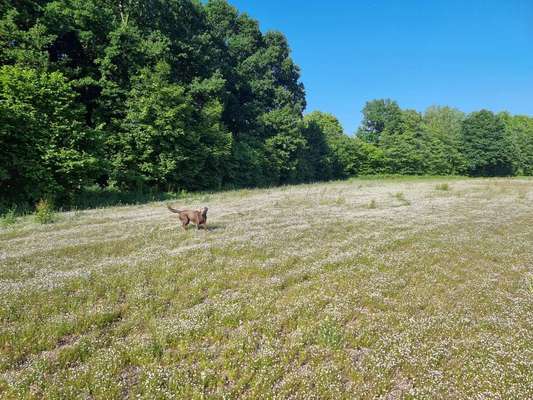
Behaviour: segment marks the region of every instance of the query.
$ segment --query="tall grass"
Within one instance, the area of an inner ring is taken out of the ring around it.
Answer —
[[[398,201],[402,203],[402,205],[409,205],[412,203],[408,200],[407,200],[403,192],[398,192],[393,195]]]

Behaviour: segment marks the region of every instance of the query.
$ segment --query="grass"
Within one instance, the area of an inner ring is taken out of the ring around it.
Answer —
[[[182,230],[163,202],[62,213],[54,224],[41,225],[31,216],[19,217],[15,225],[0,229],[0,395],[2,399],[80,398],[103,399],[138,398],[245,398],[401,399],[531,398],[533,386],[531,340],[533,264],[533,179],[453,179],[454,190],[441,197],[434,194],[440,179],[369,179],[181,197],[175,205],[208,206],[210,231]]]
[[[450,189],[450,187],[448,183],[440,183],[435,186],[435,189],[441,191],[449,191]]]
[[[397,199],[401,205],[406,206],[411,204],[411,202],[410,201],[406,199],[405,194],[402,192],[398,192],[394,194],[393,197]]]

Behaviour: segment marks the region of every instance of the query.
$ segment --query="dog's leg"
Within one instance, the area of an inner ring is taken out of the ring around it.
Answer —
[[[187,230],[186,228],[190,221],[188,217],[184,215],[180,215],[179,218],[181,222],[182,226],[182,228],[185,232]]]

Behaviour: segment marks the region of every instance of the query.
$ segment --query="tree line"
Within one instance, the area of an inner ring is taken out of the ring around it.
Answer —
[[[402,110],[395,101],[386,99],[367,102],[363,112],[363,120],[354,140],[363,151],[358,164],[353,173],[381,173],[415,175],[427,174],[432,175],[465,175],[479,177],[525,175],[533,175],[533,118],[526,116],[514,116],[506,112],[496,113],[486,110],[482,110],[466,114],[454,108],[434,106],[421,113],[414,110]]]
[[[0,0],[0,206],[25,203],[32,204],[45,196],[64,206],[75,203],[77,195],[90,186],[128,191],[176,191],[258,186],[337,179],[363,174],[462,174],[481,176],[533,174],[533,118],[483,110],[466,115],[449,107],[431,107],[423,113],[402,109],[392,100],[376,100],[366,103],[360,128],[353,137],[345,134],[338,120],[331,114],[315,112],[305,115],[305,90],[285,36],[278,31],[260,32],[259,23],[223,0],[24,0]]]

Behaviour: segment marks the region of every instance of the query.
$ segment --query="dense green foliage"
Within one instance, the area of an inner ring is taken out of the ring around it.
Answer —
[[[270,185],[342,178],[359,174],[389,173],[406,174],[453,174],[490,175],[531,174],[533,170],[533,119],[483,111],[466,116],[448,107],[432,107],[422,114],[412,110],[402,110],[394,100],[369,101],[363,111],[363,120],[357,136],[347,136],[334,115],[316,112],[303,116],[306,103],[298,66],[292,61],[286,37],[278,32],[261,32],[257,22],[221,0],[40,0],[26,1],[0,0],[0,208],[22,203],[32,204],[45,197],[61,205],[73,204],[79,192],[92,185],[123,191],[170,191]]]
[[[430,107],[423,114],[412,110],[402,110],[395,101],[387,100],[375,100],[367,103],[363,111],[363,120],[355,141],[360,140],[366,144],[364,155],[373,157],[370,172],[416,175],[451,175],[492,176],[531,175],[533,156],[532,146],[533,136],[533,118],[525,116],[512,116],[507,113],[495,114],[491,111],[483,110],[466,115],[459,111],[448,107]]]
[[[38,198],[46,194],[45,191],[58,193],[61,197],[75,190],[97,173],[99,163],[97,153],[99,137],[95,130],[83,125],[83,113],[81,105],[75,102],[75,94],[71,86],[59,72],[38,72],[32,69],[26,69],[3,65],[0,70],[0,137],[2,150],[0,154],[0,180],[3,193],[17,201],[24,201],[28,196]]]

